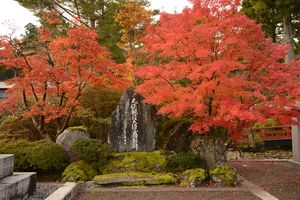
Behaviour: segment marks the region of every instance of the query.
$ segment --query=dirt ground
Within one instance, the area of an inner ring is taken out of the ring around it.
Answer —
[[[208,186],[209,187],[189,188],[174,187],[158,188],[94,188],[86,189],[78,194],[75,199],[82,200],[258,200],[260,199],[250,192],[250,189],[244,186],[239,186],[231,188],[226,188],[222,187],[216,188]],[[300,200],[300,165],[287,161],[254,161],[232,160],[228,163],[237,169],[237,173],[252,183],[266,191],[280,200]]]
[[[79,193],[75,199],[82,200],[260,200],[249,191],[237,190],[219,190],[221,191],[213,190],[207,190],[199,188],[192,190],[187,189],[187,190],[182,189],[174,190],[169,190],[166,188],[163,190],[156,190],[152,188],[141,189],[133,190],[129,189],[121,190],[117,189],[113,190],[114,189],[108,190],[102,189],[97,191],[97,189],[93,191],[87,191]]]
[[[258,186],[259,186],[274,196],[281,200],[300,200],[300,165],[287,161],[273,161],[275,162],[269,161],[230,161],[230,164],[236,168],[238,173],[249,181]]]

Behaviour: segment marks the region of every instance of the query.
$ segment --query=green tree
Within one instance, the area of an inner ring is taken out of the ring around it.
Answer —
[[[2,81],[13,77],[14,76],[14,72],[11,70],[6,70],[5,67],[1,66],[0,67],[0,81]]]
[[[285,58],[285,62],[289,62],[291,60],[295,57],[295,51],[298,52],[300,47],[299,48],[300,30],[300,0],[243,0],[242,7],[243,12],[248,16],[253,19],[262,24],[265,33],[275,41],[279,42],[283,42],[291,45]]]
[[[100,44],[106,47],[110,50],[112,58],[117,62],[121,63],[125,62],[125,49],[117,45],[121,42],[122,32],[121,34],[122,27],[115,20],[115,18],[126,3],[132,0],[121,0],[117,1],[113,0],[16,0],[24,7],[29,9],[34,12],[37,16],[41,18],[46,9],[47,11],[53,10],[62,18],[69,23],[74,23],[71,18],[76,18],[83,24],[91,28],[96,30],[99,36],[98,40]],[[145,7],[149,6],[149,2],[146,0],[138,0],[137,2],[141,5]]]

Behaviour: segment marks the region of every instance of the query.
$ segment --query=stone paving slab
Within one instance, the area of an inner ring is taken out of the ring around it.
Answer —
[[[16,200],[23,199],[24,196],[33,194],[36,188],[36,173],[26,172],[17,172],[19,173],[15,173],[11,176],[6,177],[2,179],[0,179],[0,200]]]
[[[44,200],[68,200],[73,199],[76,194],[79,187],[79,185],[77,183],[73,182],[66,182],[65,184],[60,187],[53,193]]]
[[[249,191],[245,189],[227,188],[133,188],[99,188],[95,189],[88,189],[78,194],[75,199],[78,200],[261,200]]]
[[[286,160],[282,161],[251,161],[230,161],[230,164],[237,169],[238,173],[249,181],[256,185],[260,187],[272,195],[281,200],[300,200],[300,165]]]
[[[0,179],[4,178],[5,177],[9,176],[13,174],[14,164],[14,158],[13,154],[0,154]]]

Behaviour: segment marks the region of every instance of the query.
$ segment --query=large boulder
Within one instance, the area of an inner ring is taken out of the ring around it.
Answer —
[[[156,134],[157,136],[156,123],[157,125],[155,110],[153,106],[143,103],[143,97],[130,88],[126,90],[126,91],[122,97],[116,110],[113,114],[112,119],[111,125],[108,137],[108,142],[112,150],[116,152],[145,151],[153,151],[156,147]]]
[[[96,176],[93,181],[94,185],[94,187],[113,186],[132,186],[151,185],[172,185],[177,183],[177,178],[175,174],[169,173],[154,173],[132,172],[128,172],[126,173],[120,173],[101,175]]]
[[[56,142],[58,144],[67,152],[69,159],[71,162],[78,160],[77,156],[74,153],[71,149],[72,144],[78,139],[81,138],[89,138],[89,134],[87,132],[86,128],[82,127],[70,127],[67,129],[57,137]]]
[[[226,155],[225,138],[221,136],[205,135],[200,135],[194,134],[194,137],[190,145],[190,146],[192,153],[199,156],[199,158],[203,160],[206,168],[210,168],[216,165],[222,164],[226,162]]]

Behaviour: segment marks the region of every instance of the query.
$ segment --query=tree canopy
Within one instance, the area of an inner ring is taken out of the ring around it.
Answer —
[[[1,102],[0,110],[9,111],[13,113],[18,112],[24,112],[24,116],[31,118],[34,125],[40,134],[40,138],[49,139],[46,124],[52,121],[56,121],[57,135],[61,133],[67,126],[71,116],[75,113],[78,106],[79,98],[86,87],[95,85],[102,88],[119,89],[124,89],[128,82],[122,79],[122,75],[118,65],[110,59],[107,49],[97,42],[98,35],[95,31],[82,25],[69,28],[66,35],[55,37],[55,32],[52,32],[48,29],[41,29],[38,31],[37,40],[34,40],[35,48],[28,48],[28,43],[1,36],[0,45],[0,64],[17,72],[17,76],[8,80],[8,83],[13,84],[13,88],[9,89],[10,96]]]
[[[68,24],[74,24],[74,19],[79,20],[81,24],[83,24],[88,27],[96,30],[99,36],[98,41],[110,50],[113,59],[119,63],[124,63],[126,59],[126,49],[118,44],[124,44],[124,39],[128,34],[126,32],[127,27],[119,23],[125,19],[117,20],[117,16],[127,15],[131,17],[136,16],[135,18],[140,20],[141,18],[137,14],[149,6],[149,2],[146,0],[131,1],[133,0],[122,0],[118,1],[112,0],[62,0],[17,0],[21,5],[33,11],[41,20],[42,25],[45,21],[43,17],[45,10],[50,11],[54,11]],[[138,33],[143,32],[144,26],[135,26],[128,31]],[[125,8],[129,5],[136,5],[129,10]],[[149,14],[147,20],[150,21],[151,14]],[[149,10],[148,13],[152,13]],[[145,20],[146,15],[143,20]]]
[[[280,42],[289,43],[292,47],[289,52],[291,54],[289,61],[294,55],[295,50],[297,54],[299,50],[300,28],[300,0],[242,0],[242,10],[246,15],[255,20],[263,25],[263,29],[267,36],[271,37],[274,42]]]
[[[145,46],[144,50],[149,54],[149,58],[158,57],[162,61],[156,64],[139,68],[138,76],[143,79],[143,83],[136,90],[145,97],[145,102],[159,106],[158,113],[166,115],[172,118],[176,118],[184,116],[192,119],[193,123],[190,129],[201,134],[211,133],[218,127],[225,127],[231,135],[233,139],[237,140],[242,130],[257,121],[264,122],[269,116],[284,123],[291,123],[291,116],[299,115],[294,106],[295,101],[299,99],[299,78],[300,72],[299,63],[284,64],[278,61],[285,56],[287,46],[274,43],[270,40],[265,38],[261,25],[257,24],[242,13],[238,12],[239,1],[225,0],[212,1],[208,0],[193,0],[193,9],[186,9],[180,14],[169,14],[163,13],[159,24],[148,28],[147,33],[143,40]]]

